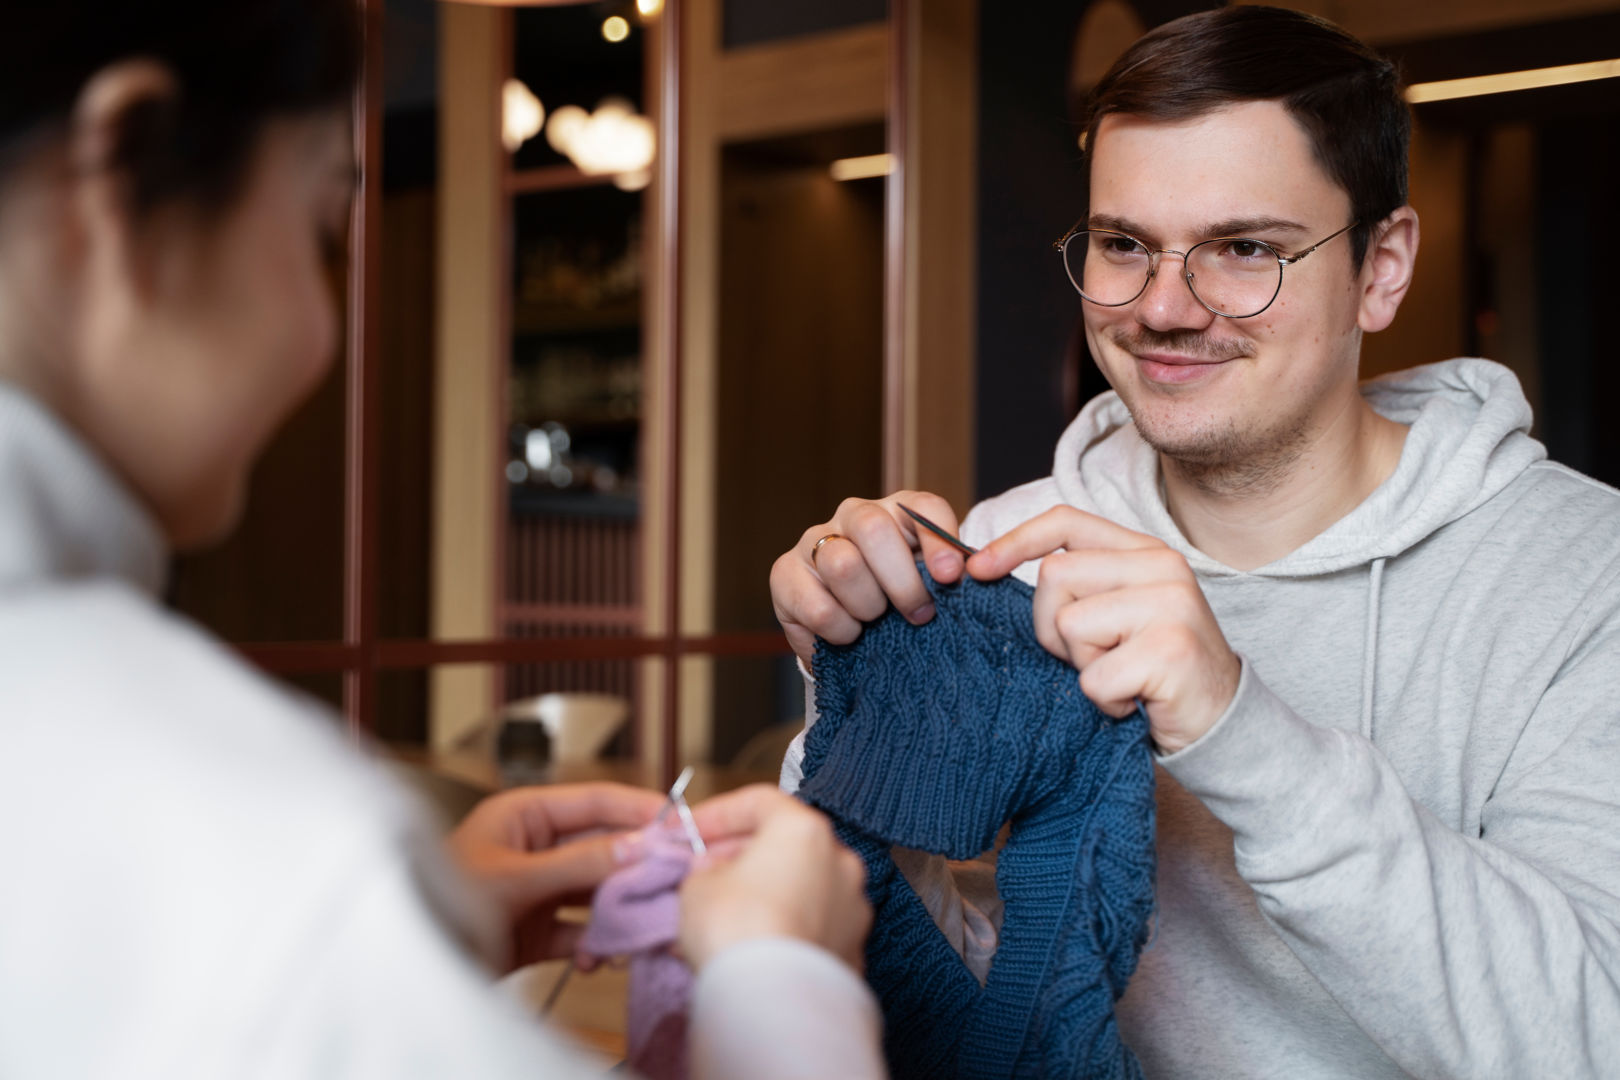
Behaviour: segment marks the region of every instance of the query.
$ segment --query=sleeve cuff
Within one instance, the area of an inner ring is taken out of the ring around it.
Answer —
[[[710,962],[698,978],[693,992],[690,1035],[693,1080],[816,1078],[834,1076],[865,1080],[885,1075],[881,1052],[881,1016],[870,990],[851,968],[823,949],[791,938],[761,938],[731,946]]]
[[[1159,757],[1158,764],[1236,832],[1272,819],[1279,810],[1297,816],[1310,801],[1309,793],[1317,788],[1324,767],[1342,733],[1316,728],[1274,695],[1253,670],[1247,658],[1242,658],[1240,681],[1231,703],[1214,725],[1200,738],[1177,752]]]
[[[796,794],[803,782],[802,766],[804,754],[804,743],[806,734],[818,718],[815,703],[815,679],[801,658],[795,660],[805,685],[805,727],[792,741],[785,756],[779,778],[779,787],[788,794]]]

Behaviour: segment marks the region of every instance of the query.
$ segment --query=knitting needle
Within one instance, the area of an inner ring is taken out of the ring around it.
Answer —
[[[922,515],[903,504],[896,504],[916,522],[966,555],[970,556],[977,553],[977,549],[967,544],[957,537],[951,534]]]
[[[672,809],[676,812],[688,834],[688,839],[695,853],[704,854],[704,845],[683,795],[694,774],[694,768],[689,765],[684,769],[670,789],[665,804],[653,821],[653,827],[660,827],[665,821]],[[568,964],[550,991],[541,1008],[541,1015],[549,1014],[559,999],[573,971],[573,964]]]
[[[695,771],[693,766],[688,765],[679,775],[669,791],[665,804],[653,821],[653,826],[661,826],[667,818],[669,813],[677,808],[678,804],[684,801],[684,792],[691,780]]]
[[[672,809],[679,818],[693,852],[700,855],[705,854],[706,846],[696,825],[689,806],[684,797],[684,793],[694,774],[694,767],[689,765],[681,773],[671,788],[665,805],[654,819],[653,827],[662,826]]]

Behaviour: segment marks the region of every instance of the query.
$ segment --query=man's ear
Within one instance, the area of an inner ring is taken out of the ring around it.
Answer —
[[[139,210],[138,201],[140,157],[155,150],[150,141],[159,136],[152,118],[176,105],[180,86],[169,68],[156,60],[137,58],[114,63],[96,73],[81,90],[70,116],[67,147],[74,188],[73,209],[92,261],[114,260],[126,271],[132,269],[135,217]]]
[[[1403,206],[1385,219],[1374,232],[1362,271],[1362,292],[1357,324],[1364,332],[1378,332],[1390,325],[1412,281],[1420,237],[1418,214],[1411,206]]]

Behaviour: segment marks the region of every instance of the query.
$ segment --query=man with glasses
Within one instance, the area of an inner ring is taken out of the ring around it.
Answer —
[[[1057,245],[1081,299],[1089,348],[1114,390],[1087,405],[1058,443],[1053,475],[979,504],[962,522],[961,538],[983,549],[964,565],[979,580],[1015,574],[1036,585],[1033,618],[1040,643],[1077,667],[1082,690],[1112,715],[1145,707],[1158,757],[1158,929],[1118,1010],[1121,1032],[1151,1076],[1615,1076],[1620,1064],[1620,502],[1614,491],[1546,460],[1513,374],[1485,360],[1450,360],[1358,386],[1361,339],[1390,325],[1411,281],[1420,227],[1405,199],[1409,118],[1392,66],[1330,23],[1278,9],[1234,5],[1175,21],[1137,42],[1096,88],[1088,128],[1087,216]],[[778,618],[806,664],[816,636],[847,643],[891,604],[917,624],[934,615],[914,560],[945,583],[963,575],[963,557],[897,511],[901,501],[952,530],[953,509],[924,492],[847,502],[778,560],[771,577]],[[963,899],[938,861],[906,859],[908,877],[981,979],[993,958],[997,901]],[[798,749],[784,765],[784,785],[797,786]]]

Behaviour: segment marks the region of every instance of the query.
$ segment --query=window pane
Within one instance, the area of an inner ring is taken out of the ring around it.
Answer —
[[[687,657],[682,663],[681,764],[709,763],[708,772],[718,790],[753,782],[776,783],[787,744],[804,724],[804,684],[792,655],[776,656],[747,656]]]

